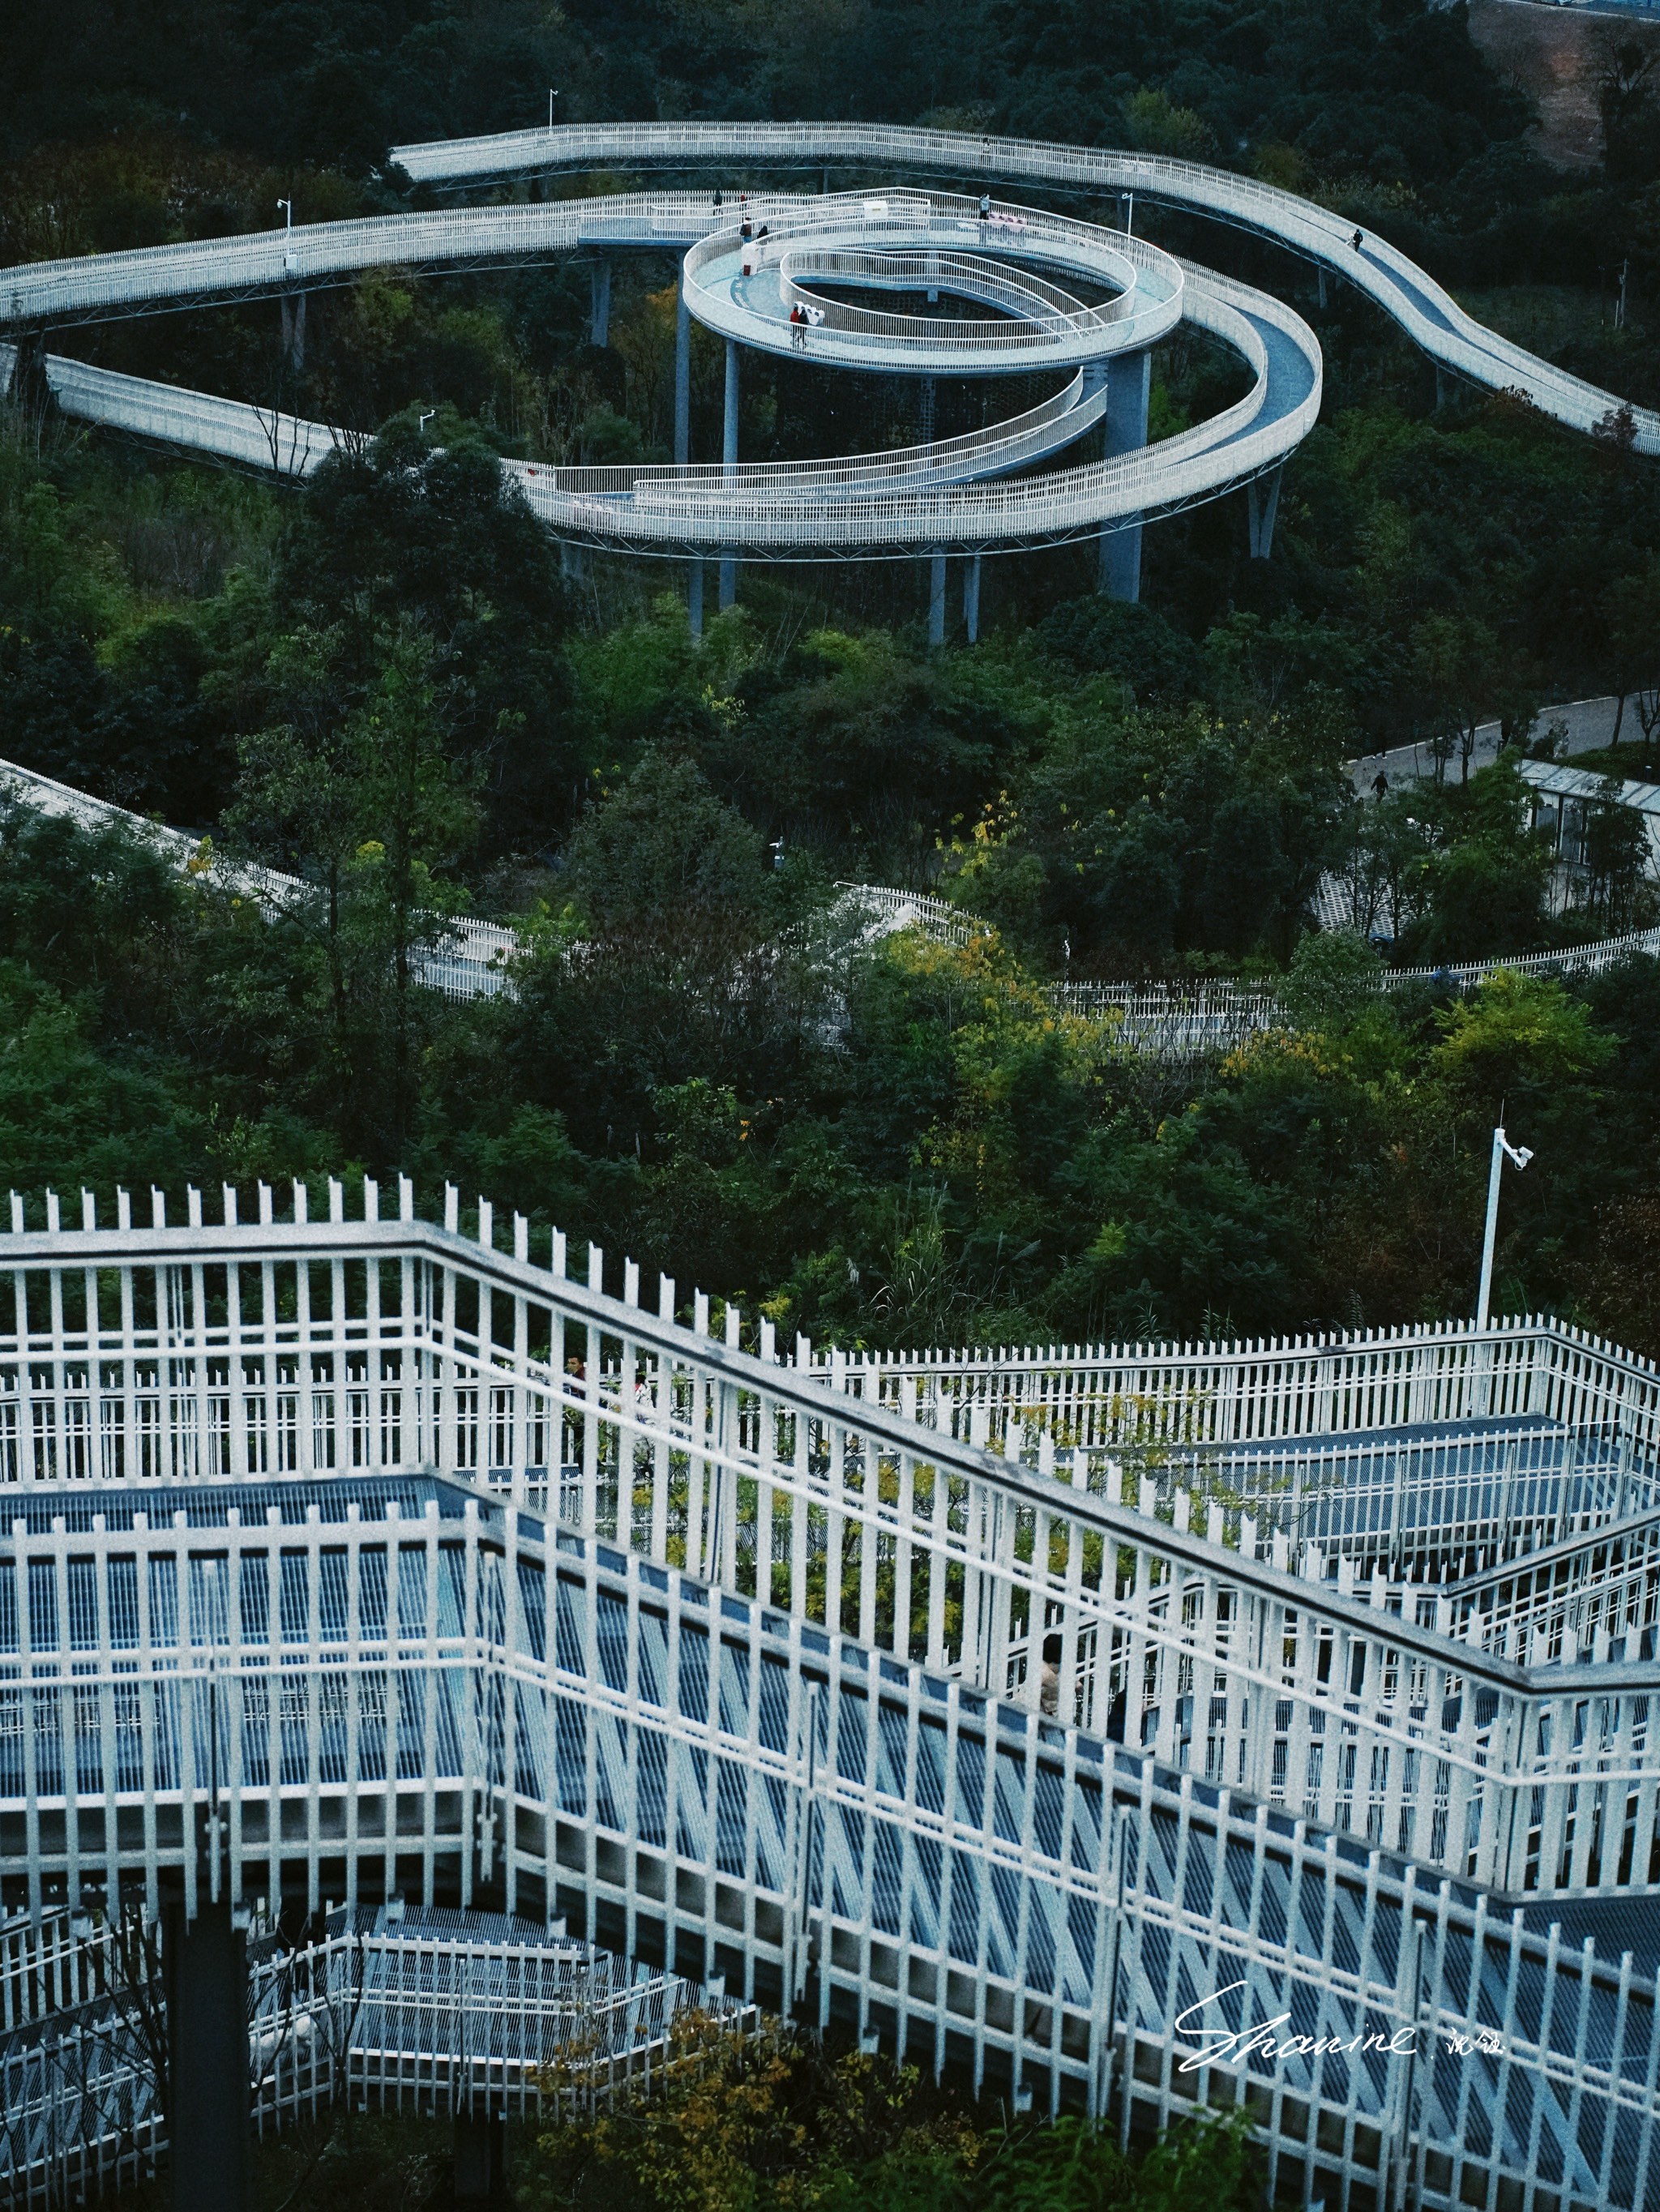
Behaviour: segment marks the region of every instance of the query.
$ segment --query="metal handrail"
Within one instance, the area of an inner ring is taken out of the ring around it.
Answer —
[[[995,227],[961,195],[935,194],[882,199],[846,195],[773,224],[755,222],[748,241],[729,226],[693,244],[684,260],[684,296],[699,319],[725,337],[777,350],[786,341],[785,319],[752,300],[746,283],[778,268],[781,310],[801,301],[813,309],[813,328],[794,343],[874,367],[927,366],[963,374],[988,373],[1001,355],[1044,352],[1072,362],[1152,343],[1176,324],[1182,311],[1183,274],[1173,256],[1095,224],[999,203],[1005,249],[1023,261],[1044,261],[1109,288],[1116,296],[1096,308],[1021,269],[1017,276],[986,255],[964,252],[961,242],[983,243]],[[1018,319],[1014,323],[899,316],[825,299],[797,283],[810,269],[854,283],[946,283],[947,289],[1001,307]],[[928,235],[897,249],[888,243],[895,229]]]

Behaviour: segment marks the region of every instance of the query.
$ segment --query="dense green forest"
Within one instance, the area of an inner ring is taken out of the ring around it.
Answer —
[[[647,2089],[620,2087],[600,2105],[581,2100],[510,2125],[508,2159],[513,2202],[528,2212],[1255,2212],[1262,2202],[1259,2160],[1237,2118],[1219,2114],[1173,2127],[1161,2142],[1121,2152],[1114,2131],[1069,2118],[1055,2122],[1012,2114],[1001,2100],[974,2098],[924,2078],[921,2069],[770,2021],[739,2032],[694,2012],[678,2023],[667,2063]],[[344,2100],[331,2111],[264,2136],[254,2150],[252,2201],[258,2212],[449,2212],[451,2124],[404,2110],[353,2111]],[[155,2185],[122,2200],[143,2212],[163,2193]],[[570,2075],[554,2067],[548,2087],[569,2087]]]
[[[496,456],[611,460],[667,450],[673,264],[619,264],[608,346],[589,345],[580,264],[422,281],[385,273],[313,298],[303,372],[285,368],[271,301],[65,332],[53,344],[122,368],[311,412],[360,434],[302,489],[193,466],[66,424],[23,380],[0,421],[0,756],[201,835],[203,866],[182,876],[137,839],[8,811],[0,821],[0,1181],[66,1190],[409,1170],[429,1203],[446,1179],[818,1334],[853,1341],[1239,1332],[1413,1320],[1470,1303],[1488,1130],[1499,1108],[1538,1165],[1507,1191],[1499,1303],[1554,1309],[1660,1352],[1660,967],[1640,959],[1578,987],[1503,975],[1464,999],[1428,977],[1386,996],[1364,938],[1310,933],[1310,900],[1328,874],[1368,886],[1398,963],[1437,965],[1605,934],[1651,919],[1634,848],[1610,814],[1572,911],[1560,914],[1513,764],[1468,770],[1478,722],[1525,736],[1544,702],[1614,692],[1630,698],[1616,769],[1648,761],[1660,721],[1660,483],[1618,418],[1576,439],[1511,398],[1448,388],[1368,304],[1259,242],[1153,216],[1160,240],[1296,300],[1326,349],[1324,420],[1289,469],[1272,561],[1249,560],[1240,498],[1152,528],[1143,606],[1099,599],[1087,547],[988,562],[982,641],[927,649],[921,563],[745,570],[739,605],[693,639],[675,566],[597,559],[570,573],[502,478]],[[538,121],[600,116],[861,114],[1169,150],[1236,166],[1321,198],[1413,252],[1493,324],[1634,402],[1660,401],[1660,82],[1608,40],[1601,168],[1557,173],[1534,150],[1526,103],[1485,67],[1462,9],[1399,0],[937,8],[833,0],[330,6],[74,0],[15,27],[0,102],[0,258],[11,261],[266,227],[280,197],[316,220],[406,204],[389,143]],[[1057,978],[1273,977],[1288,1024],[1224,1060],[1159,1065],[1047,995]],[[884,446],[915,434],[906,388],[760,360],[745,374],[743,452],[756,459]],[[514,995],[458,1006],[419,986],[421,953],[459,910],[519,922],[528,946]],[[907,933],[872,947],[836,896],[846,879],[936,888],[991,927],[951,947]],[[1155,358],[1155,435],[1228,403],[1232,371],[1189,333]],[[1349,758],[1415,738],[1439,756],[1438,780],[1357,799]],[[238,893],[215,854],[300,872],[319,896],[274,918]],[[714,449],[718,359],[694,353],[694,453]]]

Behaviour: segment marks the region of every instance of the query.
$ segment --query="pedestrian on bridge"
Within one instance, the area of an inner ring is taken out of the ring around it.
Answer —
[[[1351,241],[1353,249],[1358,252],[1362,249],[1364,240],[1364,234],[1358,227],[1354,232]]]

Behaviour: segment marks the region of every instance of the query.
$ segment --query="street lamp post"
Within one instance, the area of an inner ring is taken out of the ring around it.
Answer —
[[[554,127],[554,102],[557,95],[557,88],[550,88],[549,96],[548,127],[550,132]]]
[[[1493,1129],[1482,1259],[1475,1323],[1477,1331],[1485,1330],[1488,1322],[1499,1194],[1504,1161],[1507,1157],[1518,1170],[1524,1169],[1534,1155],[1529,1148],[1511,1146],[1502,1124]]]

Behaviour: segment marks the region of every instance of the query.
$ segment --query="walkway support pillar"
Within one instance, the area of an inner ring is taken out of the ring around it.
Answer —
[[[1328,273],[1323,264],[1316,264],[1317,299],[1319,307],[1323,310],[1328,307]]]
[[[971,645],[978,641],[979,626],[981,574],[982,556],[976,552],[970,556],[965,565],[964,584],[964,617],[967,641]]]
[[[455,2112],[453,2125],[453,2199],[458,2212],[485,2212],[485,2208],[498,2207],[506,2202],[505,2118],[480,2108]]]
[[[607,258],[595,262],[591,270],[591,343],[597,348],[607,347],[611,285],[611,263]]]
[[[927,635],[930,647],[942,647],[945,641],[946,624],[946,557],[944,550],[936,550],[931,556],[930,590]]]
[[[676,466],[687,466],[690,457],[690,319],[683,286],[677,299],[674,400],[673,457]]]
[[[4,397],[18,407],[43,413],[52,403],[46,372],[46,333],[43,331],[20,332],[15,343],[13,363]]]
[[[1252,559],[1268,560],[1270,556],[1283,471],[1282,465],[1249,483],[1247,492],[1250,554]]]
[[[683,283],[677,295],[673,446],[673,459],[677,466],[684,468],[690,462],[690,319]],[[700,556],[689,563],[688,611],[690,632],[695,638],[702,635],[703,562]]]
[[[1151,365],[1151,349],[1146,349],[1113,357],[1109,367],[1105,449],[1108,458],[1140,449],[1146,445]],[[1140,599],[1142,526],[1139,514],[1104,533],[1100,540],[1099,589],[1113,599],[1131,602]]]
[[[283,356],[286,364],[297,374],[304,372],[307,293],[299,291],[281,295],[280,304]]]
[[[729,339],[726,343],[725,382],[722,445],[723,478],[730,479],[736,476],[739,443],[739,349],[736,343]],[[723,611],[735,602],[738,563],[735,555],[727,550],[721,556],[720,568],[719,605]]]
[[[228,1903],[203,1903],[192,1920],[181,1905],[168,1909],[164,1931],[164,1980],[169,2039],[171,2201],[175,2212],[246,2212],[248,2194],[249,2055],[246,1940]]]

